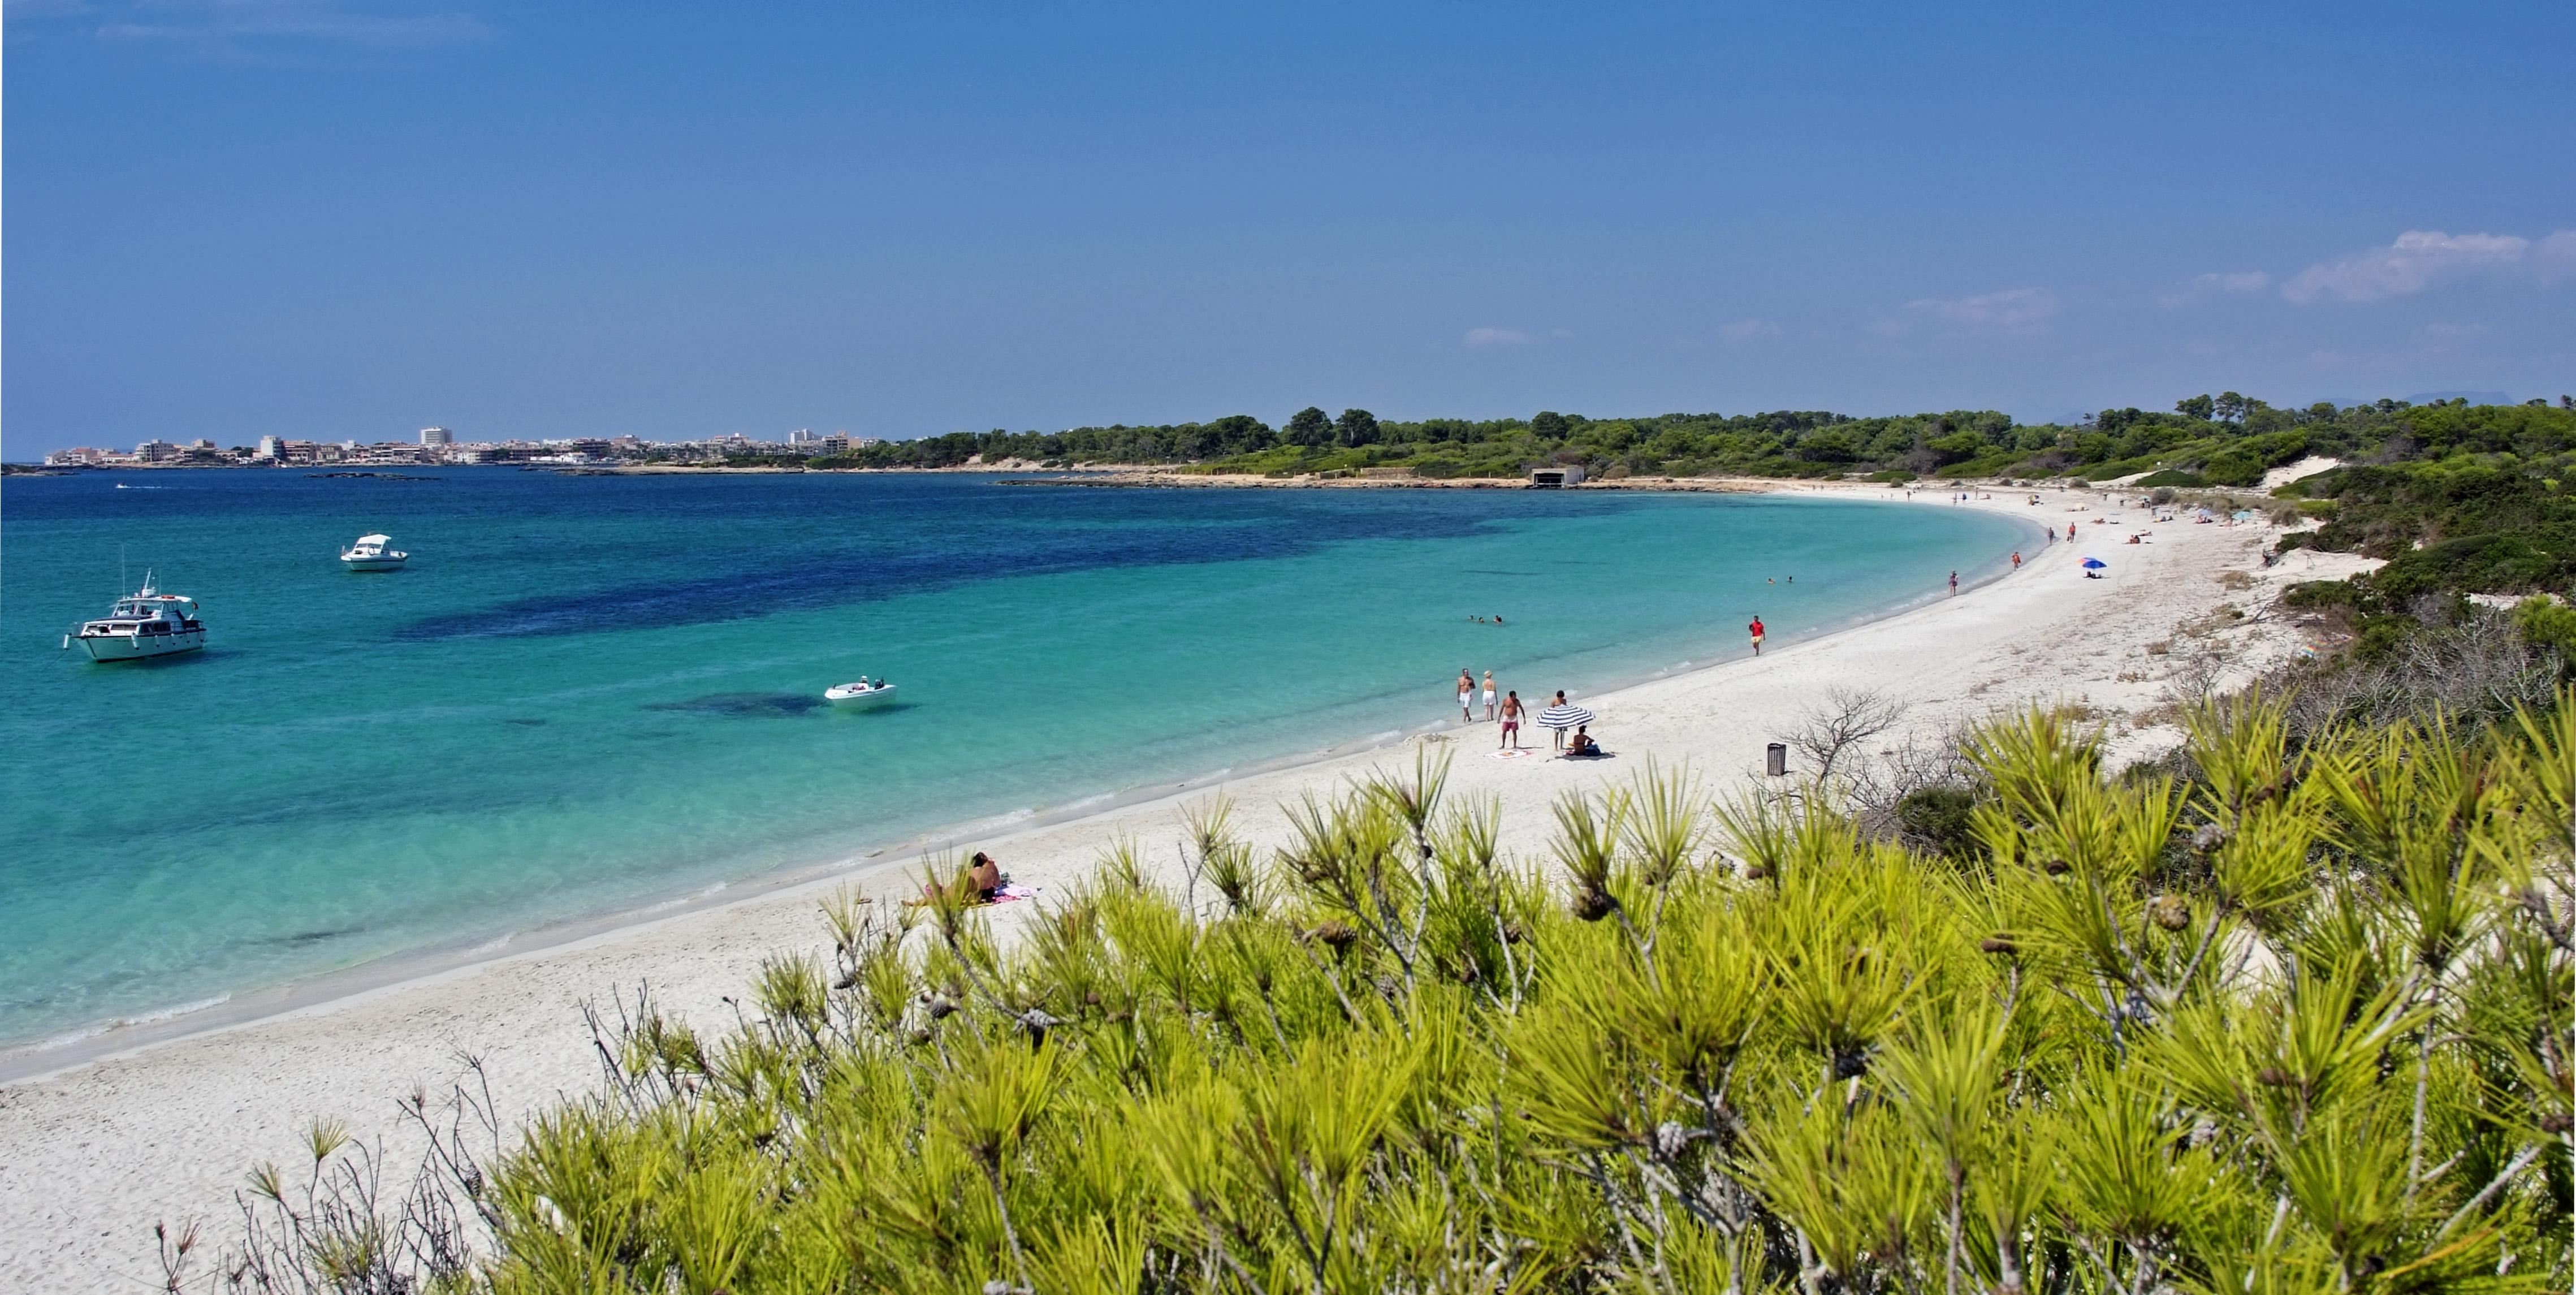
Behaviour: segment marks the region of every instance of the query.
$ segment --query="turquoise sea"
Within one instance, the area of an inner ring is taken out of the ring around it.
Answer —
[[[498,469],[402,470],[414,480],[239,471],[99,473],[9,480],[0,514],[0,803],[0,1040],[38,1038],[393,955],[474,944],[544,923],[636,907],[768,871],[846,858],[947,824],[1070,803],[1452,719],[1451,682],[1464,665],[1529,695],[1588,689],[1740,654],[1753,612],[1785,643],[1991,573],[2030,533],[2011,520],[1942,507],[1631,492],[1138,490],[1031,486],[963,476],[598,477]],[[94,665],[56,645],[148,569],[202,605],[210,649],[150,664]],[[367,576],[338,569],[338,547],[376,529],[415,555],[407,571]],[[872,713],[833,713],[819,691],[862,673],[891,677],[904,704]]]

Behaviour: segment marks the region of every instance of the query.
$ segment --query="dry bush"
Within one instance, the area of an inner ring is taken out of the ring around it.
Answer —
[[[1879,690],[1838,685],[1829,690],[1825,701],[1808,709],[1787,738],[1787,744],[1806,757],[1814,777],[1820,781],[1830,780],[1847,752],[1890,728],[1902,719],[1908,705]]]
[[[2472,607],[2455,619],[2434,623],[2397,641],[2381,659],[2364,662],[2344,656],[2294,664],[2277,671],[2262,684],[2267,693],[2287,696],[2292,730],[2305,739],[2340,724],[2376,725],[2438,716],[2476,728],[2498,722],[2516,707],[2546,704],[2566,671],[2556,652],[2529,644],[2516,632],[2509,613]],[[2447,605],[2429,610],[2437,615],[2453,610]]]

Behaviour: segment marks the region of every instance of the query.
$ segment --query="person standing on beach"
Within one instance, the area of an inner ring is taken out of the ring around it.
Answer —
[[[1456,683],[1457,693],[1457,701],[1461,709],[1463,722],[1472,722],[1474,718],[1472,707],[1474,688],[1474,680],[1470,671],[1463,667]]]
[[[1754,655],[1758,657],[1766,636],[1766,629],[1757,612],[1747,627]]]
[[[2023,560],[2021,554],[2016,550],[2012,555],[2011,560],[2013,569],[2017,571]]]
[[[1485,709],[1487,722],[1493,722],[1497,716],[1496,687],[1491,669],[1484,672],[1482,683],[1482,699]]]
[[[1562,729],[1552,729],[1552,752],[1562,755],[1565,734]],[[1568,705],[1566,694],[1561,688],[1555,692],[1551,707],[1562,707]]]
[[[1958,587],[1958,573],[1954,570],[1950,572],[1948,583],[1951,595],[1956,595]]]
[[[1507,694],[1500,707],[1500,739],[1497,745],[1519,750],[1518,734],[1526,709],[1519,701],[1516,690]]]

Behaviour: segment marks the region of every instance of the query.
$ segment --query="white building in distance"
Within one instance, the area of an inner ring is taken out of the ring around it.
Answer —
[[[445,447],[454,444],[451,430],[444,427],[428,427],[420,430],[419,434],[420,444],[425,447]]]

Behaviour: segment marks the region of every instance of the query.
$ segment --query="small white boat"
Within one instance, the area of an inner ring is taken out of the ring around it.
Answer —
[[[102,662],[142,659],[199,650],[206,644],[206,630],[197,616],[197,605],[192,598],[158,592],[150,573],[139,591],[117,601],[106,618],[84,622],[76,633],[64,636],[64,649],[77,641],[92,661]]]
[[[360,537],[339,556],[347,570],[366,572],[399,570],[409,558],[407,552],[389,549],[390,537],[383,534],[368,534]]]
[[[882,680],[871,682],[863,678],[858,681],[834,686],[825,690],[825,699],[837,707],[848,709],[858,709],[878,706],[893,700],[896,690],[895,686]]]

